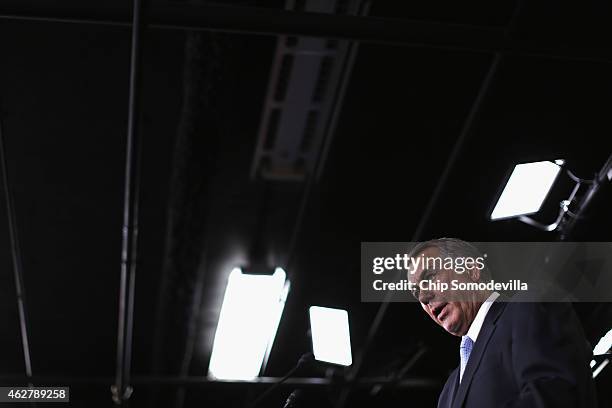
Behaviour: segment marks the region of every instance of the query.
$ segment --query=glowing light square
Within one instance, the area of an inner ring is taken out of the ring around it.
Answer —
[[[267,356],[270,351],[280,320],[289,288],[289,283],[286,279],[286,273],[278,267],[272,275],[259,275],[242,273],[240,269],[236,268],[230,273],[215,335],[209,367],[209,376],[216,379],[227,380],[251,380],[257,377]]]
[[[491,220],[495,220],[523,215],[531,214],[539,211],[545,199],[553,185],[561,169],[559,165],[549,161],[543,161],[539,162],[527,163],[516,165],[491,215]]]
[[[593,350],[593,355],[598,355],[606,353],[612,348],[612,328],[601,338]],[[594,367],[596,363],[593,359],[590,364],[591,367]]]
[[[313,348],[313,354],[317,360],[340,365],[348,366],[352,364],[352,358],[348,314],[345,310],[313,306],[309,310]]]

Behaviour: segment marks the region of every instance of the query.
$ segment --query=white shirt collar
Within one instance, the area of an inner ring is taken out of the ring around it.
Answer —
[[[486,316],[492,304],[500,295],[498,292],[492,292],[488,298],[481,305],[473,321],[470,326],[466,335],[475,343],[476,341]]]

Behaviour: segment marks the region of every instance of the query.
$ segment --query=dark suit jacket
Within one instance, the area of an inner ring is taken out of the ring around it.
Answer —
[[[467,364],[461,384],[458,383],[459,372],[457,368],[452,372],[443,389],[438,402],[438,408],[476,407],[481,408],[524,407],[596,407],[594,385],[589,364],[592,353],[587,344],[579,322],[570,303],[518,303],[494,302],[487,314]]]

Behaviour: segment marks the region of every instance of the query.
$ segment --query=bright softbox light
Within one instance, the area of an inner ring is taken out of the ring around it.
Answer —
[[[598,344],[594,347],[593,352],[594,355],[601,355],[609,352],[612,347],[612,329],[599,340]],[[609,364],[609,359],[606,359],[594,370],[593,375],[594,379],[604,367]],[[596,360],[591,360],[590,367],[594,368],[596,364]]]
[[[286,279],[286,273],[278,267],[272,275],[247,274],[236,268],[230,273],[215,335],[209,367],[209,376],[216,379],[225,380],[252,380],[258,376],[270,350],[279,324],[289,287],[289,283]]]
[[[544,201],[555,181],[561,169],[560,165],[550,161],[541,161],[537,162],[520,164],[516,165],[495,207],[490,216],[491,220],[495,220],[523,215],[531,214],[539,211]]]
[[[313,306],[309,310],[314,358],[317,360],[339,365],[348,366],[352,364],[352,358],[348,314],[345,310]]]

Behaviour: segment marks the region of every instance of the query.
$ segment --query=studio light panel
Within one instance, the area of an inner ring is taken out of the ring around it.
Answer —
[[[309,310],[313,348],[313,354],[317,360],[340,365],[348,366],[352,364],[352,360],[350,336],[348,314],[346,310],[315,306],[311,306]]]
[[[270,350],[279,324],[289,287],[285,272],[278,267],[272,275],[246,274],[237,268],[230,273],[215,335],[209,369],[209,376],[215,379],[228,380],[251,380],[257,377]]]
[[[516,165],[494,209],[491,214],[491,220],[495,220],[523,215],[531,214],[539,211],[545,199],[553,185],[561,169],[559,165],[550,161],[539,161],[541,162],[525,163]]]

